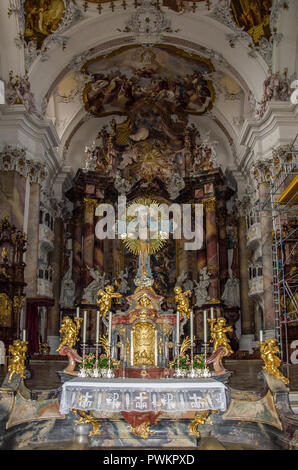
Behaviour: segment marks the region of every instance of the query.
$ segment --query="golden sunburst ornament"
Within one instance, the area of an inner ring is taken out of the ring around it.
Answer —
[[[120,238],[127,249],[132,253],[136,255],[139,254],[140,250],[146,250],[149,255],[153,254],[160,250],[169,237],[168,232],[160,230],[161,223],[169,226],[168,219],[163,214],[162,206],[157,201],[147,197],[134,200],[127,208],[126,213],[126,232],[120,234]],[[142,239],[139,235],[139,227],[140,217],[146,217],[147,221],[148,239]]]

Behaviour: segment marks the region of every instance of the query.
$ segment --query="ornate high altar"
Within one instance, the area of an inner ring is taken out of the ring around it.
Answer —
[[[224,382],[229,374],[222,365],[222,358],[232,353],[230,339],[236,344],[235,324],[239,317],[239,248],[235,202],[236,183],[218,166],[215,149],[216,144],[187,122],[189,113],[202,114],[211,109],[215,92],[207,75],[213,71],[211,62],[196,55],[198,70],[194,72],[190,65],[190,55],[182,53],[186,74],[182,76],[177,70],[177,82],[167,80],[156,84],[152,78],[157,67],[181,54],[175,47],[143,50],[135,46],[121,49],[121,54],[129,63],[129,76],[120,76],[121,90],[111,82],[112,97],[106,97],[95,88],[101,84],[102,76],[99,72],[104,65],[99,57],[83,65],[82,71],[96,70],[94,81],[85,87],[83,94],[86,111],[97,117],[109,111],[111,98],[124,120],[112,118],[109,124],[102,127],[92,145],[86,147],[86,166],[78,171],[66,195],[73,205],[73,217],[66,230],[72,241],[64,250],[64,275],[60,298],[68,298],[62,309],[65,320],[61,328],[61,333],[70,330],[76,335],[78,317],[83,318],[80,336],[81,357],[70,347],[59,352],[68,355],[71,365],[65,370],[61,410],[69,410],[72,405],[77,418],[77,425],[88,422],[93,425],[92,434],[100,433],[96,414],[113,408],[113,415],[108,418],[116,421],[115,412],[119,410],[135,436],[146,438],[155,432],[148,427],[157,423],[163,413],[176,411],[175,420],[184,425],[191,436],[198,437],[197,426],[209,420],[209,415],[226,407]],[[168,234],[164,235],[164,220],[154,219],[154,234],[143,238],[134,236],[141,228],[148,227],[148,213],[142,213],[133,229],[130,225],[132,208],[151,206],[172,205],[200,206],[202,245],[189,253],[183,246],[190,238],[184,233],[175,239],[170,236],[176,222],[174,216],[168,219]],[[117,218],[112,225],[110,236],[98,237],[105,216],[96,209],[102,204],[108,205]],[[79,377],[69,381],[69,370],[75,375],[74,362],[80,362]],[[120,216],[119,196],[126,198],[125,217]],[[105,71],[113,66],[113,55],[105,57]],[[212,322],[207,339],[208,319]],[[143,89],[141,97],[134,91]],[[215,390],[207,392],[208,385]],[[175,404],[172,410],[166,404]]]

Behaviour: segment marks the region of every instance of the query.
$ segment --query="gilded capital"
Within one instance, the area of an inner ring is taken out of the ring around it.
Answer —
[[[0,153],[0,171],[14,171],[24,177],[29,179],[30,183],[37,183],[41,185],[41,186],[45,183],[48,176],[48,170],[46,164],[41,162],[32,160],[27,158],[27,153],[25,149],[17,146],[5,145],[3,149]]]
[[[216,207],[216,198],[214,197],[210,197],[212,198],[207,198],[202,200],[203,203],[206,210],[206,212],[211,212],[215,211]]]
[[[85,211],[88,213],[94,213],[94,211],[98,203],[96,199],[88,198],[84,198],[84,203]]]

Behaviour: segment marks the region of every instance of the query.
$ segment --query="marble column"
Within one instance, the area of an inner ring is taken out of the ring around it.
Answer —
[[[11,224],[16,226],[18,230],[23,230],[24,224],[25,201],[26,187],[26,178],[14,171],[0,171],[0,219],[7,215]]]
[[[179,242],[179,274],[183,271],[184,271],[188,272],[189,267],[188,256],[188,251],[184,249],[184,245],[187,240],[184,239],[182,235],[181,241],[180,239]]]
[[[53,291],[54,305],[49,307],[48,306],[47,319],[47,341],[50,347],[50,354],[57,354],[56,351],[60,341],[60,336],[59,332],[60,324],[60,306],[59,302],[60,298],[61,280],[62,275],[61,271],[63,247],[62,243],[63,237],[63,222],[61,218],[56,218],[54,225],[54,242],[55,248],[52,254],[53,280]]]
[[[84,198],[84,215],[83,238],[83,286],[85,287],[91,282],[92,278],[87,269],[93,267],[94,248],[95,232],[94,214],[96,206],[98,204],[96,199],[88,198]]]
[[[227,242],[226,219],[226,209],[223,207],[219,209],[218,216],[218,234],[219,238],[218,242],[219,248],[219,267],[220,293],[220,297],[223,293],[224,289],[228,276],[228,249]]]
[[[40,184],[36,182],[37,183],[31,183],[29,202],[29,219],[27,237],[28,240],[26,257],[25,278],[25,282],[27,283],[26,290],[26,294],[27,298],[38,296],[37,295],[38,262],[39,233],[39,221],[40,199]]]
[[[264,299],[264,319],[265,339],[271,337],[275,337],[275,317],[273,291],[273,275],[272,252],[272,231],[273,227],[272,222],[272,213],[268,211],[261,211],[260,214],[261,241],[262,247],[262,259],[263,277]],[[263,201],[267,199],[269,191],[269,186],[267,182],[261,182],[259,186],[259,193],[261,205]]]
[[[209,289],[209,296],[213,299],[219,299],[219,283],[218,276],[219,272],[218,245],[218,240],[216,220],[216,197],[212,197],[203,200],[205,212],[206,228],[206,244],[207,264],[208,270],[211,275]]]
[[[76,200],[75,204],[73,222],[73,259],[72,278],[75,283],[76,287],[76,295],[75,302],[80,302],[81,298],[81,294],[82,282],[81,278],[82,268],[82,243],[83,223],[83,219],[81,207],[80,203]]]
[[[203,249],[197,251],[197,268],[198,280],[200,277],[200,273],[201,269],[205,267],[207,263],[206,250],[206,248],[203,244]],[[205,234],[204,236],[204,241],[205,239]],[[204,243],[205,245],[205,240]]]
[[[199,281],[200,277],[200,272],[207,264],[206,244],[206,232],[205,221],[205,217],[203,217],[203,242],[202,249],[197,251],[196,263],[197,267],[197,278]],[[197,204],[201,204],[201,200],[197,200],[196,202]]]
[[[95,234],[94,245],[94,267],[98,269],[101,273],[104,269],[104,240],[99,239]],[[100,218],[101,217],[95,217],[95,226],[97,225],[96,224]]]
[[[238,236],[239,254],[240,276],[240,295],[241,317],[241,327],[240,350],[247,350],[251,353],[253,352],[252,347],[252,343],[254,340],[254,313],[253,302],[249,299],[248,292],[248,254],[246,232],[247,230],[245,216],[240,214],[238,222]]]

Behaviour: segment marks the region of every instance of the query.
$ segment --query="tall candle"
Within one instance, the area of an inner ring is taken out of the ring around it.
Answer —
[[[26,329],[23,329],[23,341],[26,341]]]
[[[214,317],[214,312],[213,307],[211,307],[210,316],[211,319],[215,318]]]
[[[204,342],[206,345],[207,341],[207,312],[208,311],[204,310]]]
[[[99,343],[99,339],[100,323],[100,312],[98,309],[97,311],[96,328],[96,343]]]
[[[180,315],[178,310],[177,309],[176,318],[176,341],[178,345],[179,343],[179,338],[180,330],[179,332],[180,324],[179,326],[180,322]]]
[[[80,309],[79,305],[76,309],[76,317],[79,317],[80,315]]]
[[[263,342],[263,330],[260,330],[260,334],[259,332],[260,336],[260,342]]]
[[[109,317],[108,334],[108,343],[111,348],[111,343],[112,327],[112,314],[113,313],[109,312]]]
[[[83,332],[83,344],[86,344],[86,335],[87,319],[87,312],[85,309],[84,313],[84,317]]]
[[[193,345],[193,312],[191,309],[190,314],[190,333],[191,345]]]

